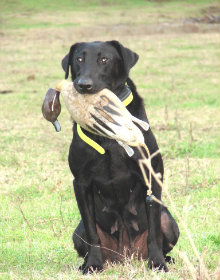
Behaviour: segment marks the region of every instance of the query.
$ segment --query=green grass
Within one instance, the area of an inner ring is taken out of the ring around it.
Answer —
[[[60,1],[56,0],[49,2],[42,0],[37,1],[29,0],[31,1],[24,0],[10,1],[4,0],[0,2],[3,8],[7,11],[12,9],[16,10],[19,9],[23,11],[31,9],[35,11],[42,11],[43,9],[56,10],[57,8],[65,10],[79,8],[91,8],[100,6],[105,7],[127,7],[134,6],[149,7],[162,6],[162,7],[166,5],[171,6],[178,6],[177,1],[167,1],[164,5],[163,1],[152,1],[138,0],[134,1],[130,0],[108,0],[104,1],[100,0],[84,0],[80,1],[72,0],[66,0],[62,1],[62,5],[60,5]],[[195,3],[191,0],[184,0],[183,3],[185,5],[189,5],[194,8],[203,4],[210,4],[217,2],[213,0],[209,1],[205,0],[200,0]]]
[[[216,269],[218,265],[220,252],[219,204],[220,200],[219,167],[219,63],[219,32],[214,25],[202,24],[186,32],[181,23],[182,18],[204,16],[204,10],[211,6],[219,7],[218,1],[146,1],[142,0],[134,1],[61,1],[32,1],[1,1],[0,62],[0,91],[11,90],[9,94],[0,94],[0,262],[0,279],[158,279],[191,279],[198,274],[198,260],[192,248],[182,222],[185,222],[198,251],[203,258],[211,279],[217,279]],[[128,260],[124,265],[107,266],[103,273],[83,277],[77,268],[83,262],[77,255],[72,244],[71,235],[80,220],[80,216],[72,187],[72,176],[68,166],[68,150],[72,135],[70,118],[62,103],[62,112],[59,118],[62,128],[61,133],[56,133],[52,125],[44,120],[41,113],[41,106],[47,89],[54,86],[64,75],[60,62],[72,43],[79,41],[106,40],[119,39],[124,45],[137,52],[141,58],[131,72],[131,76],[144,100],[151,125],[164,158],[165,170],[165,180],[175,205],[174,209],[164,192],[163,200],[178,221],[181,231],[179,242],[170,255],[176,259],[176,263],[169,266],[170,272],[166,274],[149,271],[146,263]],[[189,262],[181,257],[184,251]],[[206,279],[203,272],[200,279]]]
[[[108,16],[110,21],[114,22],[115,17],[118,13],[123,14],[118,23],[132,24],[130,20],[131,16],[129,11],[135,10],[138,15],[137,22],[144,24],[151,24],[155,21],[160,22],[164,21],[169,22],[180,18],[183,14],[187,17],[204,15],[203,9],[206,8],[209,2],[209,5],[216,4],[215,0],[208,1],[206,0],[193,1],[187,0],[181,1],[181,9],[178,1],[154,1],[138,0],[134,1],[130,0],[125,0],[121,1],[117,0],[108,0],[104,1],[100,0],[85,0],[81,1],[71,0],[65,0],[61,2],[57,0],[49,1],[39,0],[41,1],[25,0],[20,0],[12,1],[2,0],[0,3],[0,9],[4,11],[0,16],[1,24],[4,28],[22,29],[45,28],[72,26],[82,26],[85,24],[81,19],[60,16],[63,12],[67,15],[73,12],[77,13],[78,16],[84,17],[86,12],[90,19],[94,17],[95,22],[96,21],[104,16]],[[39,21],[38,14],[42,14],[44,15]],[[146,12],[153,15],[153,16],[146,17]],[[50,16],[50,21],[44,18]]]

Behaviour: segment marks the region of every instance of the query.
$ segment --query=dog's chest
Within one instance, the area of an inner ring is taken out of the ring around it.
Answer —
[[[102,162],[102,164],[99,169],[99,172],[95,174],[93,179],[94,185],[94,189],[93,191],[104,199],[106,199],[111,202],[114,206],[120,205],[121,206],[127,204],[130,198],[132,192],[135,187],[137,181],[138,167],[137,163],[126,155],[120,151],[116,152],[112,152],[107,160]]]

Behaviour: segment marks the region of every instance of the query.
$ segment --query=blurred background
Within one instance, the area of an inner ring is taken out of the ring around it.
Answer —
[[[163,200],[177,219],[181,229],[181,239],[171,254],[176,260],[176,264],[169,265],[170,273],[159,275],[148,270],[146,263],[132,261],[124,265],[106,266],[106,270],[100,275],[89,276],[86,278],[103,279],[217,279],[218,275],[217,268],[220,254],[219,197],[219,82],[220,5],[218,0],[175,0],[171,1],[123,0],[84,0],[80,1],[72,0],[54,1],[42,0],[0,0],[0,210],[0,279],[83,279],[77,268],[82,262],[74,250],[71,239],[72,233],[79,221],[80,217],[72,188],[72,177],[67,161],[69,147],[72,136],[72,125],[66,109],[62,102],[62,111],[59,119],[62,129],[61,133],[56,133],[52,125],[42,117],[41,106],[47,90],[65,77],[60,62],[75,42],[105,40],[118,40],[125,46],[139,54],[139,61],[131,71],[131,76],[144,100],[150,123],[164,158],[165,168],[165,180],[174,203],[173,207],[165,194]],[[186,224],[191,236],[186,233],[182,224],[182,219]],[[192,239],[198,251],[192,248]]]

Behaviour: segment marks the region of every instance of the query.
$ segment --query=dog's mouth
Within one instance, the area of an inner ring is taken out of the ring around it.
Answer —
[[[111,85],[104,84],[102,85],[97,86],[97,85],[93,83],[93,81],[89,79],[87,81],[85,78],[84,83],[80,82],[83,79],[76,78],[73,82],[74,87],[76,91],[80,94],[96,94],[105,88],[115,93],[116,96],[122,101],[123,101],[127,98],[128,98],[131,93],[131,91],[128,85],[124,84],[120,86],[116,89],[114,90]]]
[[[73,84],[76,91],[80,94],[96,94],[103,89],[105,88],[101,88],[97,90],[93,89],[92,90],[88,89],[82,89],[77,86],[74,85],[76,84]]]
[[[99,86],[95,85],[91,79],[77,79],[73,81],[73,84],[76,91],[81,94],[95,94],[99,92],[105,88],[107,87],[103,85],[101,86]]]

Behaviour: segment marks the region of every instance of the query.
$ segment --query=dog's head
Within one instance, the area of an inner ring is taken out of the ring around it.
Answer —
[[[114,91],[122,85],[124,85],[128,77],[130,69],[135,65],[138,59],[138,55],[137,54],[121,45],[118,41],[109,41],[103,42],[77,43],[71,46],[68,54],[62,59],[62,66],[65,72],[65,78],[68,78],[69,74],[69,67],[71,70],[71,76],[74,86],[79,93],[96,93],[105,88]]]

